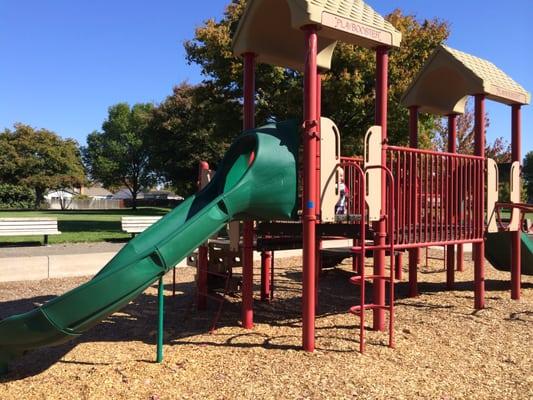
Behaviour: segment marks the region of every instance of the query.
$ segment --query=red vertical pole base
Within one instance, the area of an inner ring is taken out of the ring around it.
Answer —
[[[475,309],[481,310],[485,308],[485,277],[484,265],[485,243],[481,242],[474,245],[475,249],[474,270],[474,285]]]
[[[253,221],[247,221],[244,223],[243,234],[243,258],[242,281],[242,326],[246,329],[253,329]]]
[[[385,304],[385,281],[382,279],[374,279],[372,287],[373,299],[374,304],[384,306]],[[376,250],[374,252],[374,256],[373,263],[374,261],[373,273],[378,276],[383,276],[385,273],[385,250]],[[373,310],[373,330],[378,331],[385,331],[385,311],[381,308],[377,308]],[[379,246],[385,246],[385,235],[386,237],[384,222],[380,221],[375,225],[376,235],[375,244]]]
[[[420,252],[418,248],[408,250],[409,258],[409,274],[408,278],[409,282],[408,288],[409,286],[408,295],[410,297],[414,297],[418,296],[418,285],[417,276],[419,257]]]
[[[464,271],[464,251],[463,244],[459,244],[457,245],[456,264],[457,264],[456,269],[457,271],[462,272]]]
[[[272,259],[271,252],[262,252],[261,255],[261,301],[269,302],[271,297],[270,271],[272,263]]]
[[[455,281],[455,264],[454,266],[455,260],[455,245],[448,245],[446,251],[446,285],[447,289],[453,289]]]
[[[517,232],[512,232],[511,237],[511,245],[512,249],[511,256],[511,299],[515,300],[519,300],[521,295],[521,232],[519,231]]]
[[[399,252],[395,254],[395,275],[397,280],[402,280],[403,270],[403,252]]]

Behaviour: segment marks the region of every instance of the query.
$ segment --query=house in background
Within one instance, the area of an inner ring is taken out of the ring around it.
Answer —
[[[149,191],[144,193],[144,199],[149,200],[183,200],[184,198],[171,191],[167,190],[151,190]]]
[[[130,190],[126,188],[121,188],[112,195],[112,199],[123,200],[127,200],[132,199],[132,196]],[[137,196],[137,199],[144,199],[144,193],[140,192],[139,192]]]
[[[80,193],[81,194],[93,199],[112,199],[113,197],[113,193],[103,187],[99,184],[97,184],[91,187],[82,187]]]

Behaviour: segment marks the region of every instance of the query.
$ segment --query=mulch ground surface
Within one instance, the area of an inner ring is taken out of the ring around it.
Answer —
[[[157,307],[155,286],[150,288],[134,302],[101,323],[78,339],[64,345],[32,351],[11,364],[11,372],[0,380],[0,399],[351,399],[533,399],[533,277],[523,277],[522,301],[511,301],[509,294],[509,274],[486,266],[486,310],[473,311],[473,264],[467,260],[465,272],[458,273],[454,291],[445,291],[443,261],[430,260],[430,266],[420,266],[420,297],[408,299],[406,281],[397,284],[396,321],[395,325],[396,349],[387,348],[388,337],[385,333],[368,331],[365,355],[358,352],[357,318],[345,312],[350,306],[358,303],[358,288],[348,283],[351,266],[346,264],[325,273],[320,279],[320,301],[316,324],[317,350],[313,353],[301,352],[301,258],[277,260],[275,298],[271,304],[255,302],[255,326],[253,330],[244,330],[239,326],[240,300],[236,295],[225,305],[215,333],[207,333],[217,307],[213,303],[207,311],[196,312],[194,289],[194,270],[188,267],[178,270],[177,296],[172,298],[171,273],[166,278],[166,310],[164,360],[162,364],[154,364],[155,354]],[[0,318],[26,311],[84,282],[87,278],[77,278],[0,284]],[[370,311],[367,317],[369,327],[372,321]]]

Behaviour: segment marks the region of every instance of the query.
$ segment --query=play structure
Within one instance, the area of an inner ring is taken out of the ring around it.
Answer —
[[[403,104],[410,110],[410,147],[391,146],[387,141],[388,53],[401,45],[401,33],[361,0],[250,0],[232,41],[235,55],[244,58],[243,133],[237,137],[212,177],[207,164],[200,165],[200,191],[145,231],[134,238],[89,282],[27,313],[0,320],[0,366],[5,369],[9,360],[28,350],[65,341],[79,335],[132,300],[153,283],[159,281],[158,362],[162,359],[163,294],[162,277],[184,257],[197,266],[198,308],[204,308],[214,285],[227,292],[234,265],[243,267],[235,287],[242,291],[242,327],[253,328],[253,253],[261,252],[261,299],[272,299],[274,251],[302,248],[302,348],[307,351],[314,351],[318,277],[321,269],[349,256],[353,261],[353,274],[347,283],[359,287],[358,304],[346,304],[347,310],[358,317],[360,351],[365,350],[365,310],[372,310],[373,330],[389,331],[389,346],[394,347],[394,315],[395,283],[400,277],[403,251],[409,253],[409,296],[417,296],[417,273],[420,249],[432,246],[447,246],[446,286],[453,289],[455,269],[463,270],[463,244],[474,244],[475,309],[484,308],[485,238],[493,238],[508,251],[495,262],[494,246],[487,252],[490,261],[511,271],[512,299],[520,298],[520,273],[531,273],[532,242],[521,231],[523,215],[532,208],[520,203],[520,109],[531,100],[528,92],[491,63],[445,46],[438,47],[405,93]],[[321,73],[329,68],[338,41],[376,50],[375,124],[364,134],[364,157],[345,157],[340,154],[341,134],[333,121],[321,115]],[[273,123],[255,129],[254,115],[256,63],[267,63],[300,71],[304,80],[304,120]],[[485,157],[484,109],[486,98],[509,105],[512,110],[512,136],[511,203],[498,203],[498,171],[494,162]],[[449,129],[448,153],[418,149],[418,116],[422,111],[448,117]],[[456,154],[456,123],[469,95],[475,97],[475,155]],[[330,249],[323,246],[328,240],[351,239],[351,247]],[[231,221],[242,221],[228,224],[229,239],[212,238]],[[365,274],[365,258],[373,259],[373,273]],[[504,208],[511,214],[507,224],[497,217]],[[299,150],[303,148],[303,163],[299,165]]]

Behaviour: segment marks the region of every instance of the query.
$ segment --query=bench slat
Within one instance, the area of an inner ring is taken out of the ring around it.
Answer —
[[[0,218],[0,236],[14,236],[51,235],[57,235],[62,233],[58,229],[58,223],[57,219],[49,218]]]

